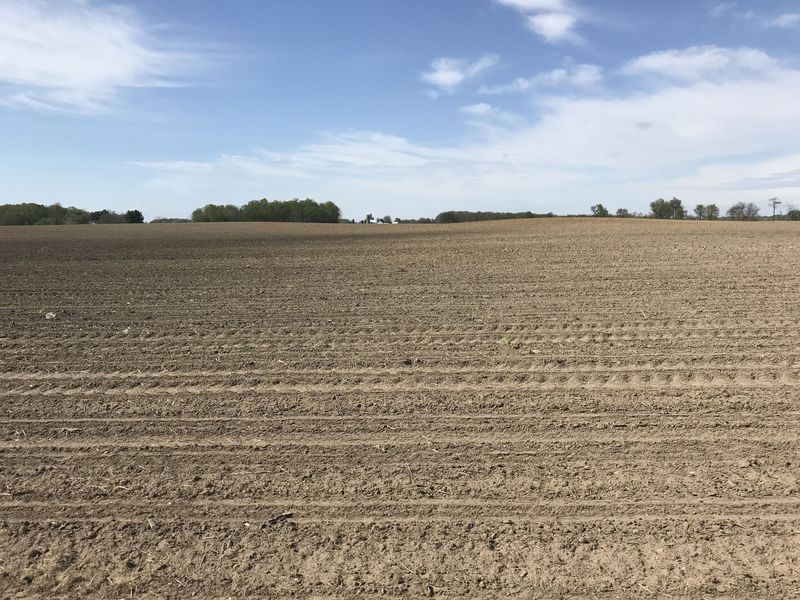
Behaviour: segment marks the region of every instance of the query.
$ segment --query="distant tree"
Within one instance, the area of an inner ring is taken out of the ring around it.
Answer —
[[[651,202],[650,206],[653,217],[660,219],[666,219],[671,218],[671,209],[668,202],[666,200],[659,198],[658,200]]]
[[[296,198],[288,201],[269,201],[265,198],[258,200],[254,200],[241,207],[233,205],[216,205],[210,204],[195,210],[192,214],[192,221],[257,221],[338,223],[341,219],[341,212],[338,206],[332,202],[318,203],[311,199],[300,200]]]
[[[793,208],[789,210],[788,210],[786,214],[787,214],[787,219],[791,221],[800,221],[800,209],[797,209]]]
[[[89,213],[87,211],[73,207],[63,207],[58,202],[46,208],[47,215],[38,220],[35,224],[49,224],[53,225],[70,224],[84,224],[90,221]]]
[[[556,216],[553,213],[543,214],[532,213],[531,211],[513,213],[509,212],[459,211],[446,211],[438,214],[435,218],[433,222],[443,224],[480,221],[512,219],[540,218]],[[408,220],[403,222],[430,222],[426,219],[418,219],[416,220]]]
[[[609,213],[607,209],[601,204],[597,204],[592,206],[591,205],[591,209],[593,216],[598,217],[608,217]]]
[[[40,222],[48,217],[48,210],[46,206],[34,203],[24,203],[20,204],[10,204],[0,206],[0,225],[32,225]]]
[[[143,223],[144,219],[143,214],[139,210],[135,209],[134,210],[130,210],[126,212],[125,217],[126,222],[131,223]]]
[[[371,214],[367,214],[366,219],[365,218],[367,224],[369,224],[371,223],[373,219],[373,215],[370,213]]]
[[[718,207],[714,203],[709,205],[705,206],[705,219],[710,220],[715,220],[719,218],[719,214],[720,212]]]
[[[695,214],[698,219],[702,220],[707,218],[706,213],[706,207],[702,204],[698,204],[694,209]]]
[[[392,223],[392,219],[391,216],[387,215],[383,217],[383,223],[387,224],[391,224]]]
[[[395,217],[394,222],[399,224],[401,222],[400,218]]]
[[[192,214],[192,220],[198,222],[218,222],[239,221],[241,217],[241,209],[234,205],[221,205],[207,204],[206,206],[196,209]]]
[[[126,222],[126,216],[106,209],[98,211],[90,212],[90,221],[99,224],[117,224]]]
[[[627,218],[632,216],[628,209],[623,208],[619,208],[616,212],[616,216],[622,218]]]
[[[240,208],[237,220],[248,221],[308,222],[338,223],[341,217],[341,210],[333,202],[318,203],[308,198],[304,200],[295,199],[288,201],[269,201],[265,199],[251,201]]]
[[[729,208],[727,212],[728,217],[734,220],[742,221],[743,220],[753,220],[758,216],[759,208],[753,203],[738,202]]]
[[[672,209],[672,219],[685,219],[687,212],[683,206],[681,201],[677,198],[673,197],[669,204]]]
[[[398,218],[394,221],[403,224],[430,224],[435,222],[433,219],[424,217],[423,218],[413,219],[400,219]]]
[[[686,215],[686,211],[679,199],[673,198],[672,200],[668,201],[661,199],[651,202],[652,217],[660,219],[683,219]]]
[[[85,224],[92,221],[106,223],[115,223],[124,222],[124,215],[106,210],[91,213],[73,206],[65,207],[58,203],[48,206],[32,203],[22,203],[24,204],[0,205],[0,225],[51,225],[74,224]]]

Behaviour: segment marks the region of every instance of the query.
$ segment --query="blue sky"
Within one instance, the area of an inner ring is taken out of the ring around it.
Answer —
[[[777,195],[788,205],[800,203],[800,0],[643,2],[614,0],[142,0],[125,4],[93,0],[0,0],[0,203],[37,202],[123,210],[138,207],[147,218],[188,216],[192,209],[210,202],[242,204],[252,199],[306,197],[337,202],[346,215],[432,216],[445,209],[551,211],[562,214],[586,212],[592,203],[644,212],[654,198],[678,196],[688,205],[714,202],[724,208],[740,200],[757,202],[766,211],[766,200]]]

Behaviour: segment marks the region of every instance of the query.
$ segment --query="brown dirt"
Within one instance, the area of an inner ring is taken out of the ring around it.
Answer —
[[[0,243],[0,597],[316,597],[596,597],[603,598],[794,597],[800,587],[800,312],[800,228],[788,223],[715,223],[561,219],[440,226],[350,226],[238,224],[2,228]]]

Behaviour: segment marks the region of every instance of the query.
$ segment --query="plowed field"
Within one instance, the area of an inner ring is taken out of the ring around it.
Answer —
[[[657,222],[644,220],[555,219],[440,226],[225,224],[2,228],[0,241],[0,597],[353,597],[582,597],[796,597],[800,579],[800,227],[790,223]]]

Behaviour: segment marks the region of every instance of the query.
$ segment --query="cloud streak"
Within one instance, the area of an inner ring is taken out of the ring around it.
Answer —
[[[748,23],[763,30],[782,29],[792,29],[800,26],[800,13],[794,12],[789,12],[771,16],[767,16],[752,9],[739,9],[737,2],[729,1],[718,3],[712,6],[709,11],[709,15],[713,18],[721,18],[726,17]]]
[[[420,79],[441,91],[449,94],[453,93],[464,83],[478,78],[495,68],[499,63],[499,57],[494,54],[486,54],[473,61],[461,58],[442,57],[434,59],[429,70],[421,74]]]
[[[580,64],[572,67],[556,69],[527,78],[518,78],[509,83],[492,86],[483,86],[479,87],[479,93],[486,95],[497,95],[509,93],[529,91],[540,88],[552,88],[562,86],[581,88],[588,88],[600,84],[603,79],[603,72],[600,66],[588,64]]]
[[[714,46],[693,47],[679,50],[674,49],[648,54],[637,58],[627,63],[622,70],[624,74],[633,75],[657,76],[682,81],[716,80],[720,78],[730,79],[735,76],[746,76],[768,75],[779,68],[779,63],[763,51],[751,48],[726,48]]]
[[[0,0],[0,82],[3,86],[0,101],[6,107],[51,112],[95,114],[106,112],[125,88],[177,87],[186,83],[186,75],[198,72],[201,58],[184,44],[166,45],[151,34],[152,29],[133,8],[95,3],[89,0],[67,0],[56,2],[41,0]]]

